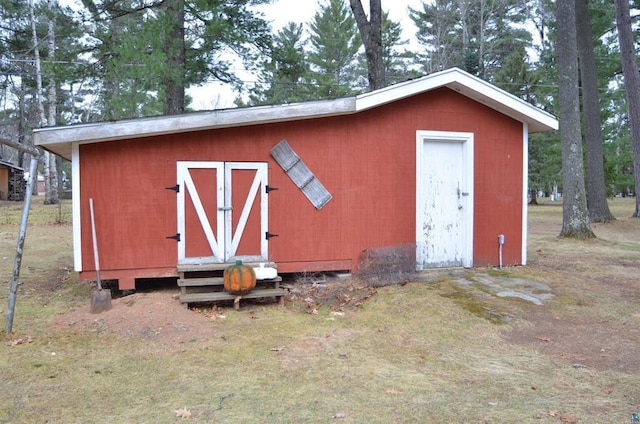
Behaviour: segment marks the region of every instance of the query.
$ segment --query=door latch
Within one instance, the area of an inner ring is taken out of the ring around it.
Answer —
[[[462,196],[469,196],[469,192],[465,192],[461,191],[459,187],[457,189],[457,195],[459,200],[461,197]]]

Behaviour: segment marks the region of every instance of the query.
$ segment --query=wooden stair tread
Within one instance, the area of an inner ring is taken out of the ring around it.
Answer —
[[[223,291],[218,292],[194,293],[180,294],[180,300],[182,303],[205,302],[227,300],[235,300],[237,296],[231,294]],[[275,297],[284,296],[288,293],[286,289],[278,288],[255,289],[245,295],[241,296],[242,299],[246,299],[268,297]]]
[[[219,263],[197,264],[181,264],[177,266],[178,273],[192,272],[209,271],[218,271],[226,269],[230,266],[235,264],[235,262],[231,263]],[[264,267],[277,268],[277,264],[272,262],[243,262],[243,265],[250,266],[257,268],[264,264]]]
[[[211,286],[224,285],[223,277],[190,277],[188,278],[182,278],[178,279],[178,286],[183,287],[208,286],[211,285]],[[257,280],[258,283],[265,282],[265,283],[276,282],[281,282],[283,277],[277,276],[276,278],[270,279],[261,280]]]
[[[178,286],[182,287],[197,286],[219,285],[223,285],[223,277],[198,277],[196,278],[182,278],[178,279]]]

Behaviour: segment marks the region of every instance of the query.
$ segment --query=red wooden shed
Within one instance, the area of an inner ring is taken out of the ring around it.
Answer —
[[[280,273],[340,270],[358,272],[364,252],[379,249],[409,251],[417,270],[439,267],[463,267],[526,264],[528,143],[529,133],[557,130],[559,122],[551,115],[459,69],[451,69],[350,98],[283,105],[220,110],[179,115],[37,129],[34,134],[35,143],[73,162],[73,229],[75,268],[83,279],[95,279],[89,199],[93,199],[102,279],[117,279],[121,289],[135,288],[136,279],[177,276],[180,266],[230,263],[235,261],[276,263]]]

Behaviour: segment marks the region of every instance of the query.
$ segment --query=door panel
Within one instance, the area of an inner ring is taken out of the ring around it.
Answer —
[[[239,258],[246,261],[266,261],[268,258],[266,236],[268,219],[267,196],[266,192],[267,180],[267,163],[227,163],[225,169],[225,188],[226,204],[232,206],[231,213],[226,215],[225,234],[225,245],[226,257],[229,262]]]
[[[455,133],[426,132],[418,136],[417,181],[417,245],[416,256],[418,269],[450,267],[472,266],[473,193],[473,172],[472,135]]]

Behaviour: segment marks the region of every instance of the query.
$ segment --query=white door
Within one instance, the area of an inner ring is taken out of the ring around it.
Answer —
[[[268,215],[267,177],[268,171],[267,163],[237,162],[202,162],[182,161],[177,163],[177,173],[178,191],[177,196],[178,264],[226,263],[240,259],[247,262],[256,261],[266,261],[268,257],[267,231]]]
[[[417,138],[416,249],[417,270],[432,268],[453,267],[472,267],[473,257],[473,133],[464,133],[425,131],[417,131]]]

